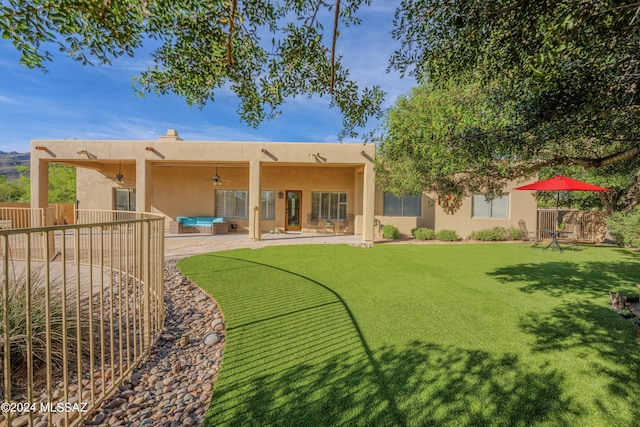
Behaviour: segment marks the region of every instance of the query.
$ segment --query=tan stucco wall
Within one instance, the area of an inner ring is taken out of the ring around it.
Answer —
[[[436,205],[435,210],[435,230],[450,229],[456,231],[461,238],[466,238],[470,236],[471,232],[497,226],[501,226],[507,228],[512,226],[517,228],[519,220],[524,220],[530,230],[535,230],[537,219],[537,208],[536,201],[531,191],[525,191],[513,190],[513,188],[534,181],[534,180],[527,181],[515,181],[510,183],[505,187],[504,194],[509,194],[509,212],[507,218],[472,218],[472,198],[464,198],[461,206],[454,215],[446,214],[442,208]]]
[[[460,208],[454,215],[446,214],[442,208],[436,204],[437,197],[422,196],[422,217],[406,217],[384,216],[384,193],[380,190],[376,190],[375,209],[375,217],[381,225],[395,225],[403,235],[410,236],[412,229],[422,227],[435,229],[437,231],[444,229],[455,230],[461,238],[467,238],[474,231],[500,226],[507,228],[511,226],[518,227],[519,220],[524,219],[530,229],[535,229],[537,218],[537,207],[533,192],[512,190],[512,188],[533,181],[515,181],[509,183],[505,188],[505,194],[509,194],[510,201],[508,218],[472,218],[472,197],[464,198]]]
[[[398,228],[401,234],[405,236],[411,236],[411,230],[421,227],[430,228],[434,228],[435,215],[434,208],[434,203],[432,199],[426,195],[422,196],[421,214],[423,214],[419,217],[384,216],[384,192],[377,187],[375,199],[375,217],[379,225],[393,225]]]

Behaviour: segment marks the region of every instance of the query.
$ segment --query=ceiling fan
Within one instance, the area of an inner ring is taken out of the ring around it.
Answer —
[[[120,161],[119,165],[118,172],[115,176],[111,177],[108,177],[108,178],[113,180],[117,183],[120,184],[124,184],[125,180],[125,178],[123,174],[122,173],[122,164]]]
[[[210,180],[213,181],[213,185],[217,186],[222,185],[222,183],[223,181],[230,182],[230,180],[222,179],[218,174],[218,167],[216,167],[216,171],[215,175],[211,178],[207,178],[206,180]]]

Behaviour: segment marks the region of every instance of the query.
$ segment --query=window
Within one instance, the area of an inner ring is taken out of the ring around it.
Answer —
[[[347,192],[312,192],[312,217],[317,220],[342,220],[346,219],[347,211]]]
[[[248,190],[216,190],[215,197],[216,195],[216,216],[219,217],[227,218],[248,219]]]
[[[481,194],[474,194],[472,200],[472,217],[489,218],[508,218],[509,204],[509,194],[498,196],[491,200],[487,200],[485,195]]]
[[[384,205],[383,212],[384,216],[397,216],[418,217],[422,216],[421,211],[422,199],[422,195],[405,195],[400,197],[396,196],[392,193],[388,193],[384,192]]]
[[[136,211],[136,193],[135,189],[131,188],[127,189],[123,188],[114,188],[114,206],[115,210],[124,211]]]
[[[275,213],[276,191],[262,191],[261,200],[262,220],[275,220]]]

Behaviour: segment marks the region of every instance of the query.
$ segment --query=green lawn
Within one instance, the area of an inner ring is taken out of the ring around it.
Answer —
[[[609,309],[608,290],[618,290],[633,295],[640,280],[640,252],[603,248],[582,248],[578,251],[550,252],[516,244],[468,245],[377,245],[371,249],[334,245],[285,246],[214,253],[181,260],[178,268],[215,297],[225,315],[227,330],[225,355],[205,425],[309,425],[452,425],[529,425],[632,426],[640,421],[640,347],[634,326]]]

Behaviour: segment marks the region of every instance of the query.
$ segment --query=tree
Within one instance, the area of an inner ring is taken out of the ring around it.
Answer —
[[[68,166],[60,164],[52,163],[49,168],[49,203],[75,203],[76,197],[76,168],[72,166]],[[20,174],[18,180],[11,182],[6,180],[6,176],[0,175],[0,201],[5,202],[30,202],[30,186],[29,167],[18,165],[16,167]]]
[[[5,175],[0,175],[0,202],[19,202],[24,201],[24,193],[22,188],[14,182],[8,181]]]
[[[403,175],[408,170],[423,174],[435,166],[444,176],[423,176],[423,188],[465,194],[487,184],[492,192],[509,179],[529,175],[544,168],[574,165],[604,171],[627,170],[631,179],[623,199],[611,204],[611,208],[629,210],[640,203],[640,101],[637,91],[640,81],[639,2],[594,0],[548,0],[532,2],[517,0],[482,2],[471,0],[404,0],[397,11],[395,36],[403,43],[392,59],[393,65],[407,73],[414,73],[422,79],[422,87],[400,101],[386,120],[387,129],[382,138],[380,167],[382,183],[393,182],[395,191],[416,191],[416,180],[407,180],[393,173],[397,165]],[[469,98],[465,114],[425,118],[419,107],[429,98],[444,110],[454,108],[451,99],[472,87],[475,99]],[[409,106],[415,113],[412,141],[401,134],[406,121],[397,118]],[[413,152],[414,158],[410,158],[401,150]],[[440,132],[444,125],[450,132]]]
[[[52,163],[49,168],[49,203],[75,203],[76,199],[76,167]]]
[[[242,0],[121,0],[116,1],[72,0],[62,2],[50,0],[3,1],[0,11],[0,31],[22,54],[21,62],[27,66],[44,68],[44,63],[53,59],[50,49],[54,46],[82,64],[107,63],[122,55],[132,56],[147,38],[160,45],[153,54],[154,65],[135,79],[137,92],[141,94],[153,92],[160,94],[172,92],[181,96],[191,105],[203,106],[214,99],[214,93],[222,88],[231,88],[240,99],[239,115],[248,124],[256,126],[267,117],[275,117],[286,98],[301,95],[330,95],[331,105],[342,110],[344,127],[342,135],[355,135],[355,128],[365,125],[368,118],[379,113],[383,95],[379,87],[361,89],[350,77],[335,49],[340,28],[359,24],[356,13],[362,5],[369,6],[370,0],[329,1],[321,0],[270,1]],[[325,33],[324,25],[332,29]]]

